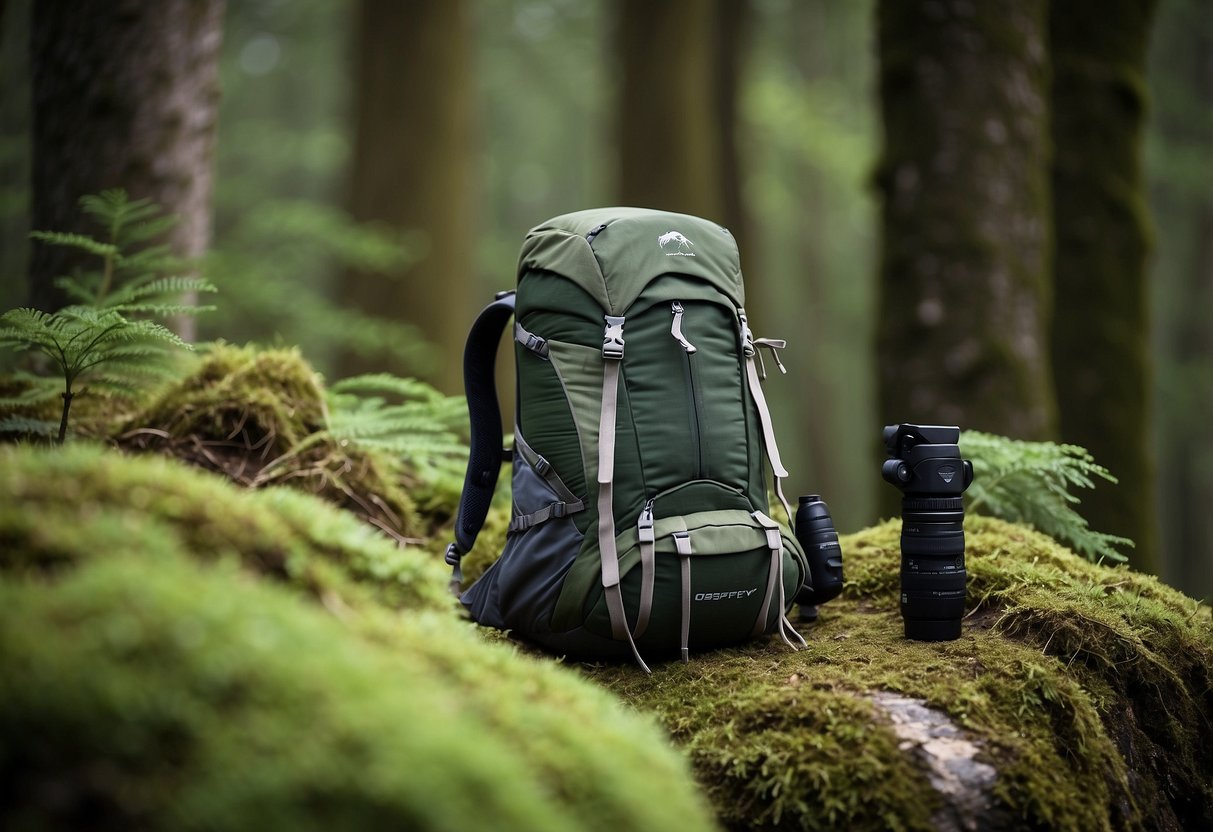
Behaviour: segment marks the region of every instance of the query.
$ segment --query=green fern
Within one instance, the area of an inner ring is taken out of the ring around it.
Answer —
[[[1135,545],[1129,539],[1092,530],[1073,506],[1081,501],[1070,491],[1075,488],[1093,489],[1098,479],[1113,483],[1118,481],[1084,449],[1075,445],[1024,441],[973,431],[964,431],[959,442],[964,455],[973,461],[975,477],[967,492],[967,510],[1027,524],[1067,544],[1093,561],[1104,559],[1121,562],[1128,559],[1115,548]]]
[[[463,397],[449,397],[420,381],[383,374],[370,374],[345,379],[330,386],[329,432],[335,439],[384,451],[403,462],[429,484],[456,491],[461,485],[469,449],[464,438],[466,431],[466,405]]]
[[[168,358],[177,348],[192,349],[174,333],[152,319],[191,314],[212,309],[181,300],[186,293],[214,292],[216,288],[204,279],[163,274],[185,265],[162,245],[147,244],[177,222],[148,200],[129,200],[124,190],[116,189],[81,198],[81,209],[103,227],[102,239],[71,233],[36,231],[30,237],[51,245],[73,248],[100,259],[97,268],[58,278],[55,282],[75,304],[52,313],[26,308],[11,310],[0,316],[0,347],[43,353],[59,371],[55,379],[24,375],[25,388],[17,395],[0,401],[0,406],[18,408],[48,401],[58,395],[64,400],[56,440],[61,443],[66,439],[71,402],[80,391],[77,384],[86,376],[92,386],[119,396],[131,396],[173,372]],[[14,414],[0,422],[0,432],[45,435],[45,421]]]

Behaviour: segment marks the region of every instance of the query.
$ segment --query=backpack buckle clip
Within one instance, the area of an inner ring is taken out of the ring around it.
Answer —
[[[738,316],[742,341],[742,346],[743,354],[747,357],[752,357],[756,354],[756,349],[753,335],[748,325],[748,320],[744,309],[738,309]]]
[[[624,316],[605,316],[606,326],[604,332],[602,352],[604,358],[614,360],[622,360],[624,353],[624,347],[623,328],[625,320]]]

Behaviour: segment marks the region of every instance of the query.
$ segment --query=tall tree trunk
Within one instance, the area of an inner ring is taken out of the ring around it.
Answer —
[[[1045,0],[1004,3],[947,3],[928,0],[881,0],[878,11],[881,108],[884,126],[884,155],[878,182],[883,195],[883,234],[878,346],[879,414],[882,420],[953,424],[1024,438],[1048,438],[1055,432],[1055,406],[1047,354],[1050,301],[1047,282],[1049,233],[1046,18]]]
[[[1082,512],[1094,528],[1130,537],[1138,544],[1129,556],[1134,567],[1157,571],[1153,468],[1149,453],[1151,387],[1148,356],[1148,303],[1145,270],[1150,237],[1140,151],[1145,111],[1144,54],[1154,7],[1154,0],[1070,0],[1051,5],[1049,25],[1053,71],[1052,112],[1056,311],[1052,334],[1054,367],[1062,439],[1084,446],[1120,480],[1119,486],[1099,489],[1084,499]]]
[[[1150,265],[1152,332],[1156,370],[1154,425],[1156,436],[1160,565],[1165,580],[1193,597],[1213,599],[1213,493],[1213,445],[1207,440],[1209,424],[1213,422],[1213,329],[1209,320],[1213,296],[1213,120],[1194,116],[1213,112],[1213,4],[1197,0],[1159,4],[1153,29],[1147,69],[1153,104],[1149,120],[1147,166],[1156,235],[1156,249]]]
[[[620,143],[620,194],[622,203],[704,216],[744,234],[735,136],[737,83],[746,9],[743,0],[665,0],[659,4],[643,0],[626,0],[619,4],[618,47],[623,79],[618,120]]]
[[[79,215],[78,197],[113,187],[122,187],[134,198],[150,198],[180,219],[165,238],[177,256],[191,258],[202,254],[211,240],[212,161],[219,96],[218,63],[225,0],[120,0],[83,7],[69,0],[39,0],[33,4],[31,40],[33,116],[32,189],[32,228],[95,233]],[[75,269],[81,255],[62,247],[36,245],[32,256],[29,278],[30,304],[49,311],[65,304],[65,298],[53,285],[54,279]],[[193,337],[192,321],[186,318],[177,325],[184,336]]]
[[[356,220],[382,223],[401,230],[411,246],[412,262],[386,274],[351,273],[344,284],[344,298],[366,313],[416,325],[437,351],[429,378],[447,393],[462,390],[461,360],[463,340],[477,302],[472,291],[475,232],[471,170],[473,163],[470,23],[463,0],[363,0],[359,5],[355,55],[355,133],[349,208]],[[415,367],[373,364],[350,352],[339,359],[343,374],[375,370],[410,371]]]

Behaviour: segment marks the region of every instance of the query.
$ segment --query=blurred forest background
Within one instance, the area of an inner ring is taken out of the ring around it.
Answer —
[[[217,313],[200,318],[196,338],[295,344],[331,380],[367,370],[417,375],[457,394],[463,337],[476,311],[512,280],[525,231],[552,215],[608,204],[635,204],[703,215],[730,227],[739,239],[756,334],[788,338],[787,373],[768,388],[794,493],[821,492],[847,532],[896,511],[878,473],[880,427],[887,421],[943,422],[1020,437],[1078,442],[1122,480],[1086,496],[1081,510],[1096,528],[1137,539],[1133,561],[1199,598],[1213,594],[1213,282],[1213,4],[1205,0],[985,3],[975,0],[664,0],[168,0],[83,13],[63,0],[2,0],[0,12],[0,307],[57,304],[49,279],[67,267],[28,239],[30,229],[72,229],[79,195],[118,185],[182,215],[178,245],[220,289]],[[171,148],[133,135],[113,149],[75,108],[81,92],[108,85],[105,100],[193,97],[194,109],[148,122],[177,129]],[[137,48],[124,36],[141,17],[159,49]],[[162,156],[180,167],[175,185],[147,173]],[[88,164],[108,152],[127,166]],[[80,67],[119,67],[91,78]]]

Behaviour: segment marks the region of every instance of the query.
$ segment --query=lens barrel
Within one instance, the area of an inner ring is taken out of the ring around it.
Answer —
[[[926,641],[951,640],[959,637],[966,598],[965,540],[963,529],[963,503],[961,498],[902,497],[901,586],[900,607],[907,638]]]
[[[795,519],[795,535],[805,553],[810,572],[794,600],[801,605],[816,606],[837,597],[843,588],[843,566],[841,546],[827,505],[816,493],[800,497]]]
[[[958,427],[903,424],[884,427],[884,439],[889,458],[882,465],[882,477],[902,492],[901,577],[900,607],[907,638],[925,641],[953,640],[959,637],[966,598],[966,584],[963,492],[973,480],[972,462],[960,458]]]

